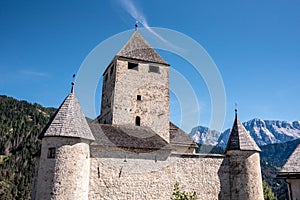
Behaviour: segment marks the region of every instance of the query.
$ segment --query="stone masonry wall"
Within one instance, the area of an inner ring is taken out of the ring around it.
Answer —
[[[229,171],[227,158],[221,155],[211,155],[208,157],[197,155],[191,155],[181,156],[173,154],[164,161],[160,160],[151,159],[151,156],[144,156],[140,153],[136,153],[135,158],[137,155],[146,159],[131,159],[130,152],[128,158],[108,158],[102,155],[101,151],[96,150],[91,153],[91,166],[89,192],[89,199],[115,199],[120,200],[135,199],[139,200],[158,199],[166,200],[171,198],[174,184],[178,182],[182,190],[191,192],[195,191],[199,199],[211,200],[216,199],[229,199]],[[120,151],[120,155],[125,153]]]
[[[141,120],[141,126],[147,126],[149,127],[167,141],[169,142],[169,67],[156,64],[142,63],[138,63],[138,70],[128,69],[128,61],[122,60],[117,60],[116,78],[113,108],[113,124],[126,124],[135,125],[135,119],[138,115]],[[151,65],[159,67],[159,73],[149,72],[149,66]],[[141,95],[141,100],[137,100],[137,95]]]
[[[107,69],[103,76],[102,96],[101,104],[101,108],[100,113],[101,111],[100,119],[100,123],[106,124],[110,124],[112,123],[113,105],[114,90],[115,84],[116,72],[115,61],[112,61],[112,62]]]
[[[291,191],[292,192],[288,191],[293,195],[289,198],[291,198],[291,200],[299,200],[300,198],[300,180],[298,179],[287,179],[286,182],[288,182],[290,185],[289,191],[290,189]]]
[[[238,200],[242,199],[249,200],[255,199],[256,200],[264,200],[263,193],[262,180],[261,173],[259,152],[234,150],[232,151],[228,151],[227,154],[229,156],[230,164],[229,163],[230,171],[230,181],[231,195],[230,199],[234,200]]]
[[[89,181],[90,159],[89,144],[86,143],[74,138],[50,137],[49,138],[45,137],[42,141],[42,145],[39,169],[38,172],[37,186],[37,190],[35,199],[41,199],[45,200],[52,199],[88,199],[88,185]],[[48,149],[54,147],[56,148],[56,153],[55,158],[48,158]]]

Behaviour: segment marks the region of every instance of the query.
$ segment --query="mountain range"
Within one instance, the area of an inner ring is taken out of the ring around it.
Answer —
[[[294,140],[300,138],[300,121],[289,122],[285,121],[275,120],[264,120],[256,118],[243,123],[246,129],[250,134],[259,146],[278,143],[282,143]],[[202,126],[198,126],[193,128],[190,135],[196,143],[201,144],[214,145],[222,147],[226,147],[227,142],[230,134],[231,129],[228,129],[221,133],[221,132],[214,130],[210,130],[209,128]]]

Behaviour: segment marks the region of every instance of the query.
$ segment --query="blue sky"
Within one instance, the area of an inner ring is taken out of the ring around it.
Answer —
[[[77,73],[82,63],[87,56],[99,43],[116,34],[134,28],[135,19],[128,13],[129,6],[124,6],[131,2],[139,13],[139,19],[144,18],[150,27],[158,27],[171,29],[185,34],[201,44],[211,57],[217,66],[225,86],[226,96],[226,116],[224,129],[232,125],[234,113],[234,103],[238,102],[239,116],[242,121],[247,121],[255,117],[265,119],[277,119],[291,121],[300,120],[300,81],[299,77],[300,67],[300,1],[261,1],[257,0],[249,1],[227,1],[223,0],[215,1],[185,1],[181,0],[149,1],[124,1],[120,0],[106,1],[95,0],[87,1],[72,0],[68,1],[39,1],[1,0],[0,5],[0,93],[17,98],[39,103],[45,106],[58,107],[69,91],[73,73]],[[204,80],[197,76],[193,76],[194,72],[191,66],[184,59],[166,52],[159,51],[166,60],[188,80],[193,87],[199,101],[200,111],[200,124],[208,126],[210,124],[211,110],[210,95]],[[175,98],[171,98],[171,119],[178,124],[180,120],[178,116],[178,104]]]

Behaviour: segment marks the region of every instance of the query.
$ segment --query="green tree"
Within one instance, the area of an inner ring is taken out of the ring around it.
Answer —
[[[263,185],[264,199],[267,200],[275,200],[277,199],[271,189],[265,181],[263,181]]]
[[[173,195],[171,199],[174,200],[197,200],[197,197],[196,192],[191,192],[193,193],[182,191],[180,189],[179,184],[180,183],[176,182],[173,188]]]

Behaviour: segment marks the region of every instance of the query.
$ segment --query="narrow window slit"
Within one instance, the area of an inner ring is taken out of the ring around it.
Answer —
[[[137,116],[135,120],[135,124],[136,126],[140,126],[140,120],[141,120],[139,116]]]

